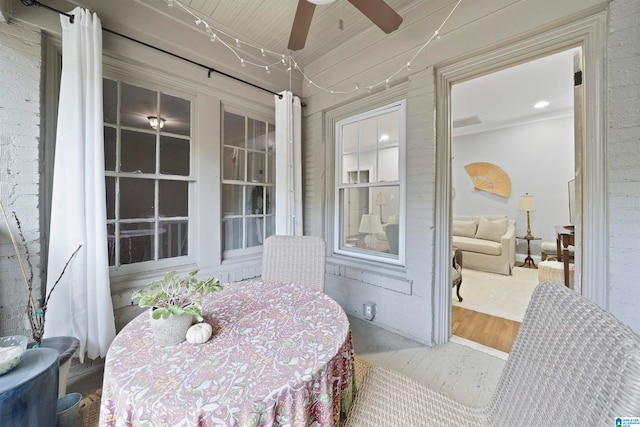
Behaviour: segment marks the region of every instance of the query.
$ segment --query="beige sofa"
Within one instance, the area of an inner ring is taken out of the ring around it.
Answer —
[[[468,268],[507,275],[511,275],[512,269],[515,264],[515,221],[509,220],[506,216],[496,215],[480,215],[476,216],[462,216],[454,218],[452,224],[452,245],[463,251],[464,269]]]

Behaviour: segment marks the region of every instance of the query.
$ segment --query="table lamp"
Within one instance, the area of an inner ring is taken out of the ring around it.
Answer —
[[[535,205],[533,196],[527,194],[521,196],[518,207],[518,211],[527,211],[527,233],[525,236],[526,239],[532,239],[533,237],[531,233],[530,224],[530,212],[535,210]]]
[[[363,214],[361,220],[359,231],[361,233],[368,233],[364,240],[367,248],[371,248],[377,243],[377,239],[375,236],[376,233],[382,233],[383,231],[381,223],[380,218],[377,214]]]
[[[380,193],[376,196],[375,203],[376,204],[380,206],[380,219],[382,222],[382,217],[383,217],[382,213],[383,205],[386,205],[386,199],[385,195],[381,192],[378,192]]]

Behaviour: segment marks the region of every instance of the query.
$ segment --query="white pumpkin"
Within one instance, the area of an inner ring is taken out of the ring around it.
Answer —
[[[196,344],[201,344],[207,341],[211,337],[212,333],[212,327],[210,324],[203,322],[192,325],[188,330],[187,329],[186,338],[189,343]]]

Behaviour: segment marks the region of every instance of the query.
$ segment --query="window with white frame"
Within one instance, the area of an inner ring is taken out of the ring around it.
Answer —
[[[103,83],[105,169],[109,266],[117,268],[129,264],[156,262],[171,264],[168,260],[187,256],[189,252],[189,237],[190,227],[189,214],[190,188],[193,181],[191,162],[191,101],[159,90],[132,85],[125,82],[104,78]]]
[[[222,242],[223,258],[260,251],[265,238],[275,233],[275,127],[271,120],[236,111],[232,111],[227,108],[223,113],[222,152]]]
[[[380,259],[393,263],[401,263],[404,259],[403,203],[404,195],[404,179],[405,101],[399,101],[392,104],[338,121],[335,128],[336,136],[335,216],[334,227],[334,252],[361,258]]]

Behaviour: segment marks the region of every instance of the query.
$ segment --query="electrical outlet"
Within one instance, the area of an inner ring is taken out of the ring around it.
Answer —
[[[376,307],[375,303],[370,301],[371,302],[364,303],[363,306],[363,317],[367,320],[371,320],[375,317],[376,311]]]

